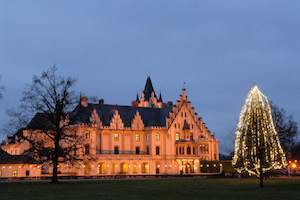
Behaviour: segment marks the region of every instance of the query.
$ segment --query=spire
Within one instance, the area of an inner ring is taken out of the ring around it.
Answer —
[[[155,93],[153,87],[150,77],[148,77],[146,83],[145,87],[143,93],[144,91],[144,95],[145,101],[149,101],[150,96],[151,97],[153,91],[154,95],[154,97],[157,98]]]
[[[158,102],[162,102],[161,91],[159,97]]]
[[[139,102],[139,97],[137,92],[137,94],[136,101]]]

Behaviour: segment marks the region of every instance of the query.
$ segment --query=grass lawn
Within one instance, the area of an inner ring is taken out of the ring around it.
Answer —
[[[145,179],[139,180],[104,180],[82,181],[75,181],[61,182],[58,184],[53,184],[46,182],[0,182],[0,200],[13,199],[13,200],[22,199],[41,199],[45,200],[50,199],[81,199],[85,200],[90,199],[175,199],[220,199],[224,200],[231,199],[245,200],[271,199],[269,200],[282,199],[290,200],[295,199],[300,199],[300,179],[273,179],[264,181],[265,188],[259,188],[259,179],[234,179],[200,178],[198,179],[153,179],[149,180]]]

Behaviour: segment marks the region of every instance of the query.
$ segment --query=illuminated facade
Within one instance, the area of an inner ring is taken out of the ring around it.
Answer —
[[[141,97],[137,96],[136,100],[132,102],[132,106],[125,106],[104,104],[104,101],[99,101],[99,104],[89,103],[86,97],[81,98],[81,101],[74,111],[80,113],[74,123],[69,125],[68,131],[83,135],[85,137],[85,141],[83,150],[80,154],[84,160],[84,164],[70,165],[60,165],[59,170],[62,174],[69,174],[82,176],[87,175],[107,175],[128,174],[132,175],[155,174],[181,174],[200,173],[200,166],[201,160],[219,160],[218,140],[210,132],[189,102],[184,88],[178,100],[174,106],[172,102],[163,103],[161,95],[157,98],[150,79],[148,76],[145,88]],[[2,146],[2,149],[9,153],[16,154],[21,154],[29,147],[24,142],[18,142],[16,138],[14,143],[7,141],[6,145]],[[86,154],[94,159],[85,159]],[[27,130],[22,130],[25,135]],[[38,114],[34,117],[38,120]]]

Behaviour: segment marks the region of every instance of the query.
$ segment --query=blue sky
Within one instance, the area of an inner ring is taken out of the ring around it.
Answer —
[[[300,5],[300,1],[256,1],[252,0],[234,1],[193,1],[141,0],[79,1],[74,0],[48,1],[8,1],[0,0],[0,73],[2,77],[1,84],[5,85],[4,97],[0,102],[0,127],[8,121],[4,109],[18,106],[25,84],[30,83],[33,75],[37,75],[56,63],[60,74],[79,78],[75,88],[89,96],[97,96],[109,104],[130,105],[137,92],[141,94],[149,74],[157,94],[162,91],[163,100],[175,102],[179,97],[184,82],[186,82],[187,95],[197,113],[203,118],[211,132],[215,132],[221,147],[227,145],[224,139],[230,130],[236,126],[239,114],[248,92],[255,83],[268,98],[294,116],[295,120],[300,124]],[[1,133],[0,139],[5,139],[5,133]]]

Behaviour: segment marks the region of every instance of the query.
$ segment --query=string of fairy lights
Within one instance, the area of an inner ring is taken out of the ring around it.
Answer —
[[[264,173],[267,171],[275,169],[281,169],[287,165],[286,158],[282,148],[273,122],[270,105],[266,96],[259,90],[257,86],[254,86],[248,94],[248,96],[240,114],[239,121],[236,131],[235,150],[234,156],[232,162],[234,168],[240,173],[247,172],[251,175],[260,176],[261,162],[262,164],[262,172]]]

